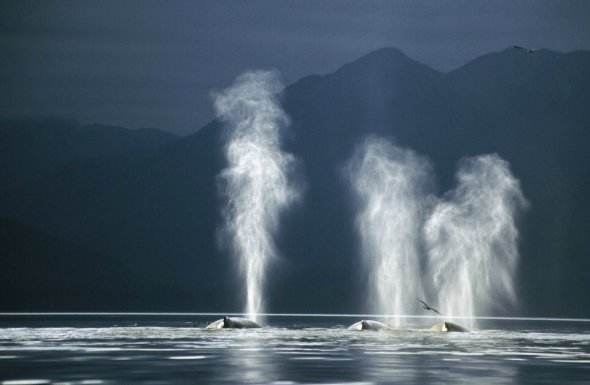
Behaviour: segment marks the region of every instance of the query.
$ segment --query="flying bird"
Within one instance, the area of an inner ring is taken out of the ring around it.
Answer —
[[[513,48],[521,50],[524,50],[525,52],[530,54],[531,53],[536,51],[536,49],[524,47],[516,45],[514,45]]]
[[[441,315],[441,313],[435,309],[431,307],[423,301],[419,299],[418,300],[422,305],[422,307],[426,310],[432,311],[440,315]]]

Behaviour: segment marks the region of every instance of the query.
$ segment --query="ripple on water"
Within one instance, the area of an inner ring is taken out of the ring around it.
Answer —
[[[577,384],[590,377],[590,333],[507,331],[497,330],[455,334],[367,332],[354,332],[341,328],[266,328],[244,331],[206,331],[196,328],[153,327],[69,328],[3,328],[0,334],[0,372],[13,371],[0,385],[67,384],[71,385],[110,384],[141,384],[148,377],[161,384],[210,383],[264,383],[287,384],[314,383],[387,383],[396,378],[399,383],[418,384],[432,382],[465,384],[474,382],[523,383],[521,376],[529,375],[568,379],[561,384]],[[21,379],[24,372],[30,379]],[[82,373],[87,380],[79,381]]]

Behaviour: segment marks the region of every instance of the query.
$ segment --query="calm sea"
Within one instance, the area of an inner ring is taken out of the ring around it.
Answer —
[[[590,321],[524,320],[484,320],[481,329],[467,333],[444,333],[405,331],[358,332],[345,329],[361,317],[301,317],[272,316],[267,318],[267,326],[260,329],[238,330],[203,330],[204,325],[221,317],[213,315],[106,315],[102,314],[73,315],[0,315],[0,385],[30,384],[316,384],[590,384]],[[407,319],[410,326],[429,321]]]

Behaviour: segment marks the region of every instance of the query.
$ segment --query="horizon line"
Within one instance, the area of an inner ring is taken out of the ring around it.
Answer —
[[[371,314],[356,314],[350,313],[346,314],[328,313],[260,313],[256,315],[267,317],[318,317],[335,318],[351,318],[355,317],[364,318],[408,318],[439,319],[443,318],[456,319],[492,320],[533,321],[572,322],[590,322],[590,318],[554,317],[518,317],[496,316],[456,316],[448,317],[436,315],[393,315]],[[5,316],[248,316],[248,313],[224,312],[0,312],[0,317]]]

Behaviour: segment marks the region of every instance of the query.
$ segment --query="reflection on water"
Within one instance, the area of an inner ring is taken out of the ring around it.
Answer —
[[[360,332],[346,330],[347,325],[340,320],[320,325],[307,325],[301,320],[281,319],[277,327],[235,330],[205,330],[200,327],[192,327],[189,320],[143,319],[134,327],[136,320],[96,318],[20,319],[0,317],[0,384],[121,384],[250,383],[254,384],[275,383],[389,383],[412,384],[443,383],[471,383],[531,384],[536,383],[587,384],[590,376],[590,324],[522,323],[507,322],[492,329],[465,333],[444,333],[405,331]],[[196,320],[200,326],[208,320]]]

